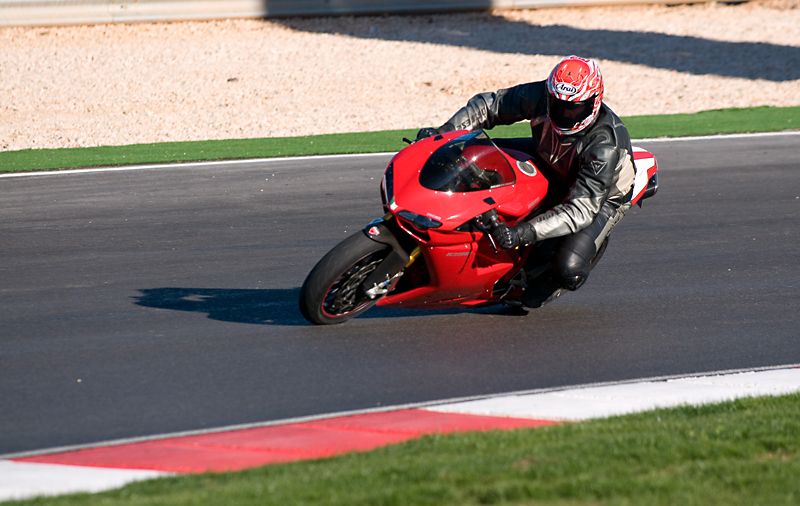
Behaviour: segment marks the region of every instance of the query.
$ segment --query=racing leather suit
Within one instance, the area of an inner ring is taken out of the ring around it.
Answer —
[[[553,281],[561,287],[575,290],[584,283],[609,233],[629,208],[635,174],[629,133],[618,116],[603,103],[594,123],[575,135],[565,135],[554,130],[547,116],[547,90],[545,81],[537,81],[474,96],[444,124],[437,129],[441,132],[459,130],[489,129],[497,125],[510,124],[530,119],[532,135],[530,139],[495,139],[498,146],[516,149],[532,156],[548,177],[557,204],[529,220],[538,241],[547,241],[554,250]]]

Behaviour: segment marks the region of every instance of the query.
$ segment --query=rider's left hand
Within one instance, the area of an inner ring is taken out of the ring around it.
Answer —
[[[430,127],[426,127],[419,130],[417,134],[416,139],[418,141],[431,136],[435,135],[439,133],[438,129]]]

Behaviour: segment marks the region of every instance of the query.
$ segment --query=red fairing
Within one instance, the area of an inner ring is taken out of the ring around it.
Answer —
[[[363,230],[344,239],[318,262],[307,277],[300,291],[300,311],[307,320],[316,324],[340,323],[365,311],[374,305],[435,308],[459,306],[466,307],[504,303],[518,308],[525,305],[526,290],[543,287],[529,287],[523,267],[542,272],[549,268],[547,255],[528,256],[537,248],[536,243],[506,250],[495,244],[492,234],[500,229],[502,223],[512,227],[537,215],[549,190],[549,183],[529,155],[517,151],[500,149],[483,130],[451,132],[432,136],[412,143],[395,155],[386,168],[380,187],[385,215],[368,223]],[[636,172],[631,193],[633,204],[653,196],[658,188],[654,155],[634,147]]]
[[[653,154],[641,148],[634,147],[634,163],[636,170],[636,175],[632,195],[631,204],[637,204],[643,197],[647,189],[649,180],[658,172],[657,160]]]
[[[457,192],[447,192],[431,190],[422,186],[420,182],[420,174],[425,163],[436,149],[467,132],[461,131],[428,138],[413,145],[419,149],[407,148],[396,155],[392,161],[394,169],[394,187],[396,208],[390,209],[395,216],[399,210],[406,210],[427,216],[444,224],[438,231],[451,231],[480,214],[496,207],[501,216],[508,221],[516,221],[523,218],[543,200],[547,191],[548,183],[535,166],[530,157],[519,152],[507,153],[495,148],[495,151],[514,172],[515,182],[494,188],[481,191]],[[524,164],[528,173],[523,173],[517,165],[518,161]],[[496,205],[488,204],[485,200],[490,197],[496,201]],[[505,167],[494,166],[499,171]]]
[[[458,153],[459,158],[448,163],[463,163],[466,172],[473,170],[471,166],[479,166],[487,179],[469,186],[456,178],[448,182],[444,174],[436,173],[432,179],[426,172],[436,163],[436,156],[445,156],[440,149],[448,143],[464,136],[475,136],[482,133],[459,131],[428,138],[418,142],[397,154],[390,164],[393,172],[393,193],[386,205],[401,228],[418,241],[422,256],[409,269],[427,270],[428,283],[390,294],[378,301],[378,305],[426,306],[431,305],[479,305],[498,301],[493,293],[496,283],[517,273],[523,261],[518,251],[495,250],[483,232],[469,226],[474,218],[495,208],[501,219],[509,224],[515,224],[529,216],[543,200],[547,192],[548,182],[528,156],[518,152],[503,152],[489,142],[472,145],[468,142]],[[418,215],[442,224],[435,227],[420,227],[411,220],[412,215]]]

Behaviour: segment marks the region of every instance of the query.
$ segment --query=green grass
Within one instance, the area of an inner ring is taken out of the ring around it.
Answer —
[[[474,504],[575,505],[765,505],[800,504],[800,394],[780,397],[749,399],[701,407],[686,407],[581,423],[515,431],[433,436],[367,453],[351,454],[332,459],[263,467],[239,473],[196,475],[143,482],[98,495],[77,495],[23,502],[15,504],[74,505],[265,505],[326,504],[335,505],[470,505]]]
[[[366,153],[398,150],[403,147],[402,137],[412,137],[416,131],[408,130],[295,137],[186,142],[62,149],[36,149],[0,152],[0,172],[15,172],[152,163],[158,163],[329,154]],[[707,111],[701,113],[654,116],[634,116],[625,119],[633,138],[663,137],[728,133],[779,131],[800,128],[800,107],[759,107],[747,109],[730,109]],[[514,125],[494,129],[494,136],[529,136],[529,126],[525,122]]]

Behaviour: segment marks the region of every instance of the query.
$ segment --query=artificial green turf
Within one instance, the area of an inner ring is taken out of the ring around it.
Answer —
[[[91,496],[85,494],[22,502],[18,504],[73,505],[297,505],[469,505],[474,504],[643,505],[800,505],[800,394],[780,397],[749,399],[701,407],[686,407],[581,423],[513,431],[433,436],[363,454],[351,454],[333,459],[269,466],[239,473],[198,475],[157,480],[130,485],[119,490]]]
[[[397,151],[404,146],[403,137],[413,137],[416,131],[408,130],[322,135],[317,136],[184,142],[60,149],[37,149],[0,152],[0,172],[14,172],[136,164],[272,157]],[[730,109],[707,111],[701,113],[654,116],[633,116],[625,119],[633,138],[663,137],[728,133],[780,131],[800,128],[800,107],[759,107],[747,109]],[[529,136],[529,126],[525,122],[510,126],[498,127],[491,133],[495,136]]]

